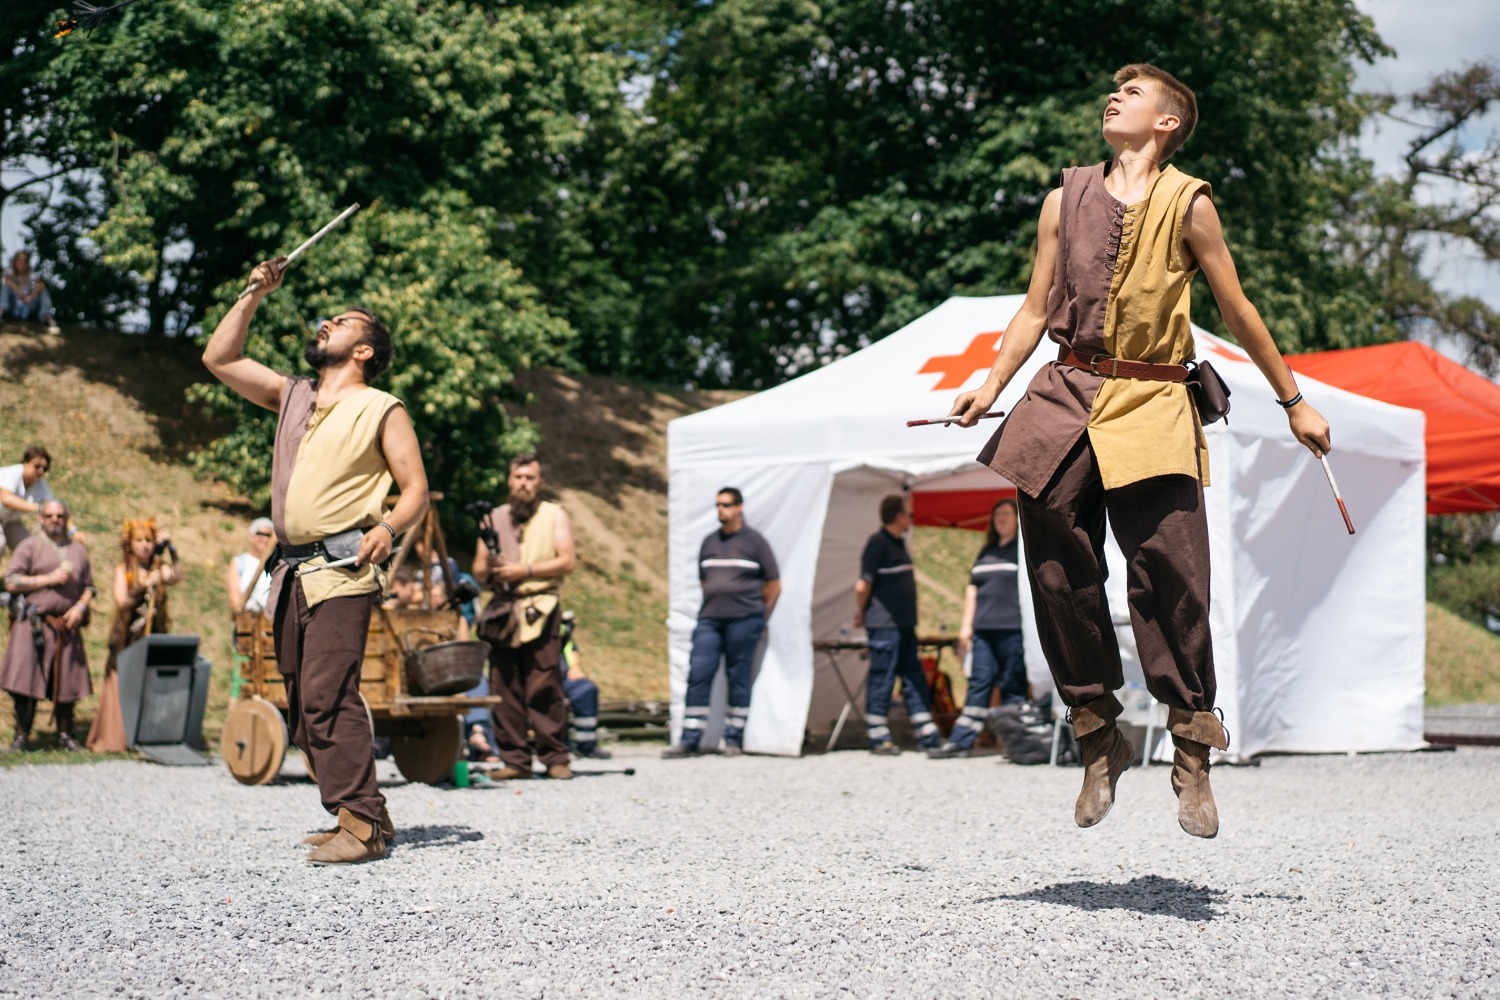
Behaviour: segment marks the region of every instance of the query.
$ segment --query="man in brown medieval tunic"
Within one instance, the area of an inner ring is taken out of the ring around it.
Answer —
[[[5,578],[6,590],[24,596],[25,611],[13,620],[0,676],[0,687],[10,693],[15,703],[16,733],[9,749],[15,751],[26,749],[38,700],[52,699],[59,747],[72,750],[82,749],[71,732],[74,704],[92,691],[81,630],[94,590],[88,554],[81,543],[68,540],[69,509],[60,500],[48,498],[39,509],[41,533],[24,539],[14,550]]]
[[[1214,709],[1215,687],[1209,627],[1208,537],[1202,490],[1208,482],[1207,454],[1200,421],[1184,382],[1195,348],[1188,317],[1191,279],[1202,268],[1228,327],[1271,385],[1297,439],[1319,456],[1330,450],[1329,424],[1303,399],[1257,311],[1242,292],[1207,183],[1160,165],[1186,141],[1197,121],[1196,97],[1180,81],[1154,66],[1136,64],[1117,72],[1101,128],[1115,155],[1108,163],[1064,171],[1062,187],[1048,194],[1042,209],[1035,264],[1025,302],[1003,336],[999,355],[984,385],[959,396],[952,410],[969,427],[990,407],[1046,333],[1058,346],[1058,360],[1042,369],[979,459],[1017,485],[1022,535],[1042,646],[1084,755],[1085,775],[1074,818],[1081,828],[1101,822],[1113,803],[1115,783],[1133,760],[1134,749],[1117,728],[1122,667],[1103,590],[1105,513],[1127,562],[1130,616],[1148,689],[1170,709],[1168,725],[1175,747],[1172,782],[1179,799],[1179,824],[1193,836],[1214,837],[1219,823],[1208,780],[1209,748],[1227,749],[1228,735]]]
[[[205,364],[224,383],[251,402],[279,413],[272,470],[272,514],[279,550],[266,614],[272,618],[278,667],[284,676],[293,738],[314,770],[324,808],[339,819],[335,829],[308,839],[316,847],[307,860],[321,864],[353,863],[381,857],[393,830],[377,785],[367,712],[358,688],[371,612],[384,587],[379,565],[389,557],[395,538],[418,521],[428,503],[427,482],[415,433],[402,402],[368,385],[388,367],[393,353],[389,332],[372,313],[353,308],[321,323],[303,354],[318,378],[280,374],[242,354],[249,324],[260,302],[281,284],[283,259],[259,264],[250,278],[259,287],[234,305],[216,329],[204,353]],[[383,504],[394,482],[401,495],[389,513]],[[350,565],[328,566],[352,557]]]
[[[544,483],[541,461],[534,453],[520,453],[510,460],[508,478],[509,502],[491,512],[490,523],[500,543],[500,552],[492,553],[481,538],[473,565],[474,576],[488,584],[495,593],[495,609],[510,604],[514,617],[513,630],[505,641],[492,641],[489,690],[504,697],[493,711],[497,748],[505,766],[493,776],[499,780],[531,778],[533,744],[549,778],[567,780],[573,777],[566,737],[567,703],[561,674],[560,591],[563,578],[574,569],[576,558],[570,519],[560,504],[539,499]]]

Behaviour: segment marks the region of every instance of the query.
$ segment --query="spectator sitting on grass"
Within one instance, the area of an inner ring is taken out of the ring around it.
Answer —
[[[28,251],[18,251],[12,258],[11,266],[5,271],[0,286],[0,318],[46,323],[49,333],[59,334],[60,330],[55,321],[55,312],[46,283],[32,272]]]

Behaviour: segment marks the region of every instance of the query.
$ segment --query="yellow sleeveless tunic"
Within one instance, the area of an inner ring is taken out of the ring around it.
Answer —
[[[1163,171],[1145,200],[1126,207],[1117,258],[1106,307],[1103,334],[1107,353],[1122,359],[1161,364],[1181,364],[1196,357],[1189,316],[1192,279],[1196,273],[1182,255],[1182,224],[1191,200],[1207,184],[1169,167]],[[1208,479],[1206,443],[1185,384],[1124,378],[1104,378],[1095,397],[1087,426],[1106,490],[1161,475],[1182,474]]]

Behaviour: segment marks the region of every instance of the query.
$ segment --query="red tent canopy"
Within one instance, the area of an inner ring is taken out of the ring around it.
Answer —
[[[1287,363],[1298,372],[1343,389],[1392,404],[1423,410],[1426,415],[1427,497],[1429,514],[1476,512],[1500,510],[1500,387],[1421,343],[1406,341],[1371,347],[1311,353],[1286,357]],[[1334,445],[1337,449],[1337,427],[1333,428]]]

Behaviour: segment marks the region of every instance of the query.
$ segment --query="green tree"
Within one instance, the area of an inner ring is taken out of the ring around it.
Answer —
[[[1493,376],[1500,373],[1500,310],[1477,296],[1446,291],[1433,282],[1433,257],[1452,256],[1455,250],[1495,267],[1500,259],[1500,132],[1477,133],[1485,115],[1500,102],[1500,69],[1486,62],[1439,74],[1418,92],[1404,95],[1384,94],[1376,97],[1381,114],[1418,130],[1408,143],[1400,165],[1394,175],[1377,179],[1359,191],[1341,236],[1352,260],[1379,279],[1381,321],[1401,335],[1448,336],[1466,350],[1470,365]]]
[[[381,385],[405,401],[416,428],[434,487],[457,499],[497,495],[504,485],[504,464],[499,457],[535,446],[535,429],[527,420],[506,418],[503,404],[513,397],[512,371],[552,359],[569,334],[565,323],[536,306],[535,293],[510,265],[487,254],[487,232],[494,226],[492,210],[472,207],[460,193],[407,209],[375,210],[352,219],[349,233],[338,240],[318,268],[292,269],[283,287],[261,306],[247,343],[247,354],[282,372],[306,372],[301,356],[315,318],[359,304],[381,316],[391,328],[396,359]],[[267,459],[276,416],[249,406],[225,387],[216,383],[200,387],[192,396],[212,412],[240,419],[233,430],[196,456],[199,467],[251,495],[258,504],[268,503]],[[495,363],[495,344],[504,343],[511,364]],[[216,324],[228,305],[216,308],[208,318]]]
[[[398,354],[386,384],[405,399],[423,436],[433,486],[457,497],[498,492],[503,482],[503,455],[534,440],[534,429],[506,414],[515,369],[567,361],[574,333],[566,317],[579,303],[622,293],[597,258],[591,219],[607,185],[608,162],[633,125],[618,84],[634,64],[631,55],[606,51],[598,36],[612,22],[587,4],[523,8],[497,3],[409,3],[399,0],[154,0],[130,7],[99,32],[56,40],[31,77],[51,94],[51,114],[102,184],[77,186],[37,229],[61,258],[129,282],[118,308],[95,315],[107,320],[128,302],[146,306],[151,333],[211,329],[255,262],[285,251],[353,200],[367,206],[346,228],[297,265],[252,332],[252,353],[284,370],[297,370],[308,320],[317,312],[360,302],[382,314],[393,328]],[[272,419],[213,387],[196,400],[238,420],[234,431],[198,456],[201,468],[263,498]]]
[[[840,0],[726,0],[682,6],[655,61],[647,122],[632,162],[631,258],[619,263],[650,303],[623,357],[648,376],[749,386],[768,384],[884,335],[952,294],[1023,290],[1040,201],[1063,167],[1104,158],[1097,124],[1111,73],[1127,61],[1151,61],[1173,70],[1199,92],[1204,124],[1180,157],[1182,169],[1211,179],[1248,287],[1286,347],[1329,346],[1368,338],[1379,295],[1328,239],[1329,220],[1347,193],[1366,179],[1351,143],[1369,109],[1352,94],[1352,64],[1384,51],[1369,21],[1344,0],[1214,0],[1122,6],[1105,0],[977,5],[948,0],[871,4]],[[1213,326],[1211,302],[1198,316]]]

